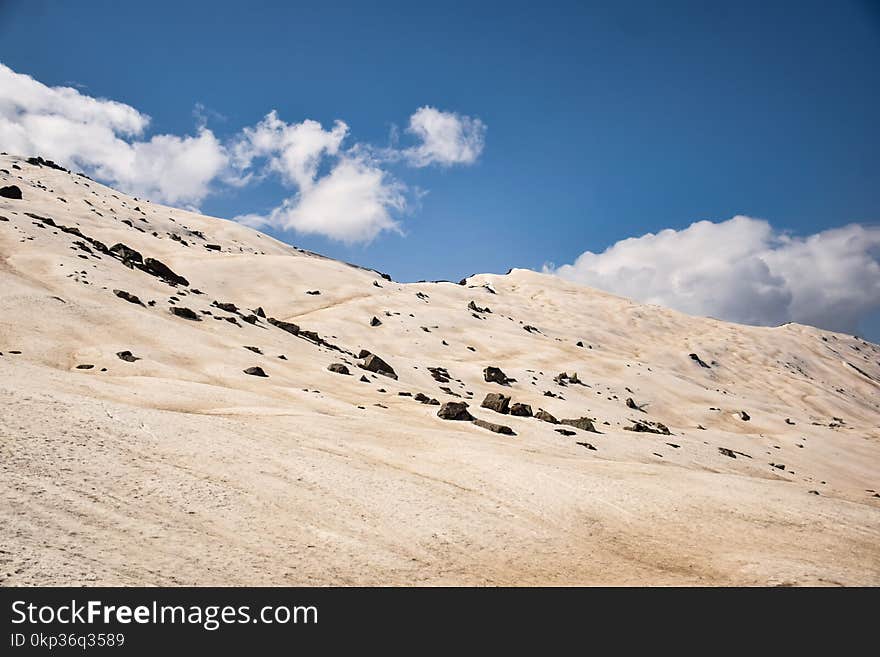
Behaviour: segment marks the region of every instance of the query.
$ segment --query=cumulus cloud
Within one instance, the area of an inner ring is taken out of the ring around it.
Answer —
[[[151,119],[125,103],[83,95],[71,87],[51,87],[0,64],[0,142],[5,150],[25,154],[40,154],[73,167],[78,167],[129,192],[169,202],[197,203],[208,193],[210,182],[228,165],[225,149],[210,130],[202,126],[195,136],[156,135],[147,141],[140,139]]]
[[[775,230],[767,221],[739,215],[723,222],[699,221],[680,231],[670,229],[618,242],[601,253],[585,252],[570,265],[544,267],[545,272],[644,302],[667,306],[689,314],[710,316],[746,324],[773,325],[793,321],[849,333],[856,332],[860,320],[880,308],[880,228],[855,224],[820,232],[806,237],[795,237]]]
[[[473,164],[478,158],[484,147],[486,127],[480,119],[444,111],[425,105],[411,115],[407,131],[419,139],[421,143],[402,152],[403,156],[410,165],[417,167],[423,167],[433,164],[444,166]]]
[[[393,215],[406,209],[406,187],[380,166],[367,149],[356,144],[345,151],[341,146],[350,129],[343,121],[336,121],[332,129],[326,131],[319,122],[308,120],[293,124],[284,123],[273,110],[255,128],[246,128],[232,149],[234,166],[241,168],[251,167],[255,158],[265,158],[268,163],[265,169],[279,174],[284,182],[297,188],[297,193],[265,215],[251,214],[240,216],[234,219],[251,226],[267,226],[309,234],[317,234],[348,243],[369,242],[383,231],[401,231]],[[319,175],[320,168],[325,162],[330,170],[323,175]]]
[[[474,163],[483,148],[485,125],[477,119],[424,106],[411,115],[408,131],[420,141],[409,149],[377,149],[362,143],[346,144],[350,126],[339,119],[326,129],[314,119],[288,124],[273,110],[257,123],[222,141],[207,127],[208,109],[198,104],[194,107],[195,135],[158,134],[146,138],[151,118],[126,104],[84,94],[71,87],[51,87],[0,64],[0,149],[25,155],[42,155],[70,167],[83,169],[90,175],[127,192],[165,202],[193,206],[219,187],[240,188],[275,174],[293,194],[266,214],[253,213],[234,218],[243,223],[321,235],[349,243],[370,241],[383,231],[402,232],[397,218],[409,208],[407,197],[413,197],[416,207],[423,190],[410,190],[385,169],[386,164],[402,161],[415,167]]]

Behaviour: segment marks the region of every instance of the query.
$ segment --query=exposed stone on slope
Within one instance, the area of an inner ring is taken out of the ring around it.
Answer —
[[[559,420],[560,423],[567,425],[586,431],[595,433],[599,433],[595,427],[592,419],[587,417],[580,417],[582,418],[564,419]]]
[[[537,413],[535,413],[534,417],[539,420],[553,424],[558,424],[558,420],[550,413],[543,409],[539,409]]]
[[[506,435],[516,435],[514,431],[508,426],[494,423],[477,418],[476,418],[471,421],[475,425],[493,432]]]
[[[117,357],[124,361],[129,362],[134,362],[141,359],[133,355],[131,351],[126,350],[122,351],[116,353]]]
[[[511,406],[509,411],[510,415],[522,417],[532,417],[533,413],[530,405],[523,403],[517,402]]]
[[[472,415],[467,411],[468,405],[466,402],[444,402],[436,415],[441,418],[447,420],[466,421],[470,421],[474,419]]]
[[[628,427],[624,427],[624,430],[636,432],[649,433],[667,435],[671,435],[670,429],[660,422],[654,422],[646,420],[631,420],[634,424]]]
[[[364,360],[360,367],[369,371],[395,379],[397,379],[397,374],[391,366],[378,356],[374,354],[369,354]]]
[[[182,318],[193,321],[202,321],[200,316],[190,309],[186,307],[178,306],[170,306],[170,312],[175,315]]]
[[[143,303],[138,296],[132,294],[124,290],[114,289],[113,292],[116,296],[131,303],[139,305],[146,307]]]
[[[15,185],[11,185],[0,188],[0,197],[6,198],[14,200],[22,200],[22,193],[20,188]]]
[[[267,321],[270,325],[276,326],[276,327],[289,333],[296,336],[300,333],[300,327],[296,324],[283,321],[272,318],[268,318]]]
[[[493,366],[488,366],[483,371],[484,381],[495,383],[502,385],[509,385],[509,383],[516,380],[508,378],[500,368]]]
[[[339,363],[333,363],[328,366],[328,370],[335,373],[345,375],[350,375],[350,371],[349,371],[348,367],[343,364]]]
[[[499,393],[488,393],[481,404],[481,407],[489,409],[502,414],[507,414],[509,409],[510,397]]]
[[[258,366],[253,366],[255,367],[250,367],[242,371],[246,374],[254,376],[268,378],[268,376],[262,368]]]
[[[157,259],[151,258],[145,258],[143,265],[143,269],[149,273],[163,280],[172,285],[177,285],[190,286],[187,279],[177,274],[166,265]]]

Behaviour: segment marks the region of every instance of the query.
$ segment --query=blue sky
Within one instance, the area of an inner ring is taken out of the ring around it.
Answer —
[[[618,241],[668,229],[681,231],[699,220],[722,222],[740,214],[766,220],[773,229],[759,238],[762,226],[747,224],[745,242],[776,252],[783,241],[857,223],[874,230],[880,211],[880,10],[871,2],[784,2],[446,3],[428,6],[423,3],[115,2],[29,2],[0,3],[0,63],[49,87],[72,85],[85,95],[119,101],[152,118],[146,134],[193,135],[197,129],[196,106],[217,140],[230,140],[274,109],[288,125],[312,118],[328,130],[338,118],[349,126],[345,144],[385,148],[396,125],[401,148],[414,148],[418,140],[405,130],[415,110],[427,106],[483,122],[484,147],[472,163],[413,167],[400,158],[383,162],[382,169],[406,188],[407,209],[391,213],[403,232],[383,231],[369,242],[345,243],[324,236],[265,228],[267,232],[303,247],[387,271],[399,280],[458,278],[474,272],[573,265],[584,252],[601,254]],[[298,189],[275,175],[242,186],[214,183],[197,205],[206,213],[225,217],[268,213]],[[754,316],[714,299],[680,302],[660,290],[641,295],[647,300],[742,321],[770,324],[778,318],[770,311]],[[618,267],[605,287],[638,297],[638,290],[620,283],[630,269],[617,255],[564,270],[571,278],[602,286],[601,268]],[[864,265],[839,283],[880,289],[873,231],[852,238],[871,242],[859,255]],[[851,324],[878,339],[880,299],[873,292],[853,302]],[[766,303],[808,305],[807,293],[787,283]],[[787,251],[766,277],[772,281],[798,270]],[[710,252],[721,235],[709,232],[698,246]],[[691,279],[694,285],[717,286],[717,277]],[[681,263],[667,264],[677,272],[670,285],[681,285]],[[321,161],[318,176],[328,173],[333,161]],[[835,315],[838,301],[830,300],[827,315]],[[839,252],[851,263],[851,246]]]

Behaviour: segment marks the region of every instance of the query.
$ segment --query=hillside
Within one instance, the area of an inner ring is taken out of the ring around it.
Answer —
[[[772,328],[742,326],[637,303],[531,271],[474,275],[460,282],[398,284],[379,273],[300,250],[241,225],[133,198],[45,162],[3,154],[0,158],[0,187],[18,187],[22,198],[0,198],[0,486],[0,582],[7,585],[540,584],[880,584],[880,348],[858,338],[793,324]],[[455,411],[447,402],[468,402],[466,413],[513,433],[437,416]],[[517,415],[480,407],[488,393],[497,393],[495,408],[514,407]]]

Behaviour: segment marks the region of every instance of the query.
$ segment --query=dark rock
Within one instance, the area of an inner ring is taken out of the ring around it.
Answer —
[[[719,447],[718,449],[721,454],[729,457],[735,459],[736,457],[736,453],[732,450],[728,448],[723,447]]]
[[[437,413],[438,417],[446,420],[469,421],[474,419],[472,415],[467,411],[468,405],[466,402],[445,402],[441,407]]]
[[[576,444],[584,447],[588,449],[589,450],[596,451],[596,447],[594,447],[591,443],[585,442],[576,442]]]
[[[436,405],[433,403],[437,401],[420,392],[415,395],[414,399],[419,402],[425,404]]]
[[[516,435],[510,427],[490,422],[477,418],[472,420],[473,424],[480,427],[496,433],[507,435]]]
[[[333,363],[326,368],[332,372],[345,375],[350,375],[350,371],[344,364],[338,363]]]
[[[499,393],[488,393],[481,404],[481,407],[489,409],[502,414],[507,414],[509,409],[510,397]]]
[[[628,397],[625,403],[627,407],[641,412],[645,412],[642,406],[636,404],[636,402],[630,397]]]
[[[450,380],[450,375],[446,368],[440,367],[427,367],[428,370],[434,380],[440,383],[448,383]]]
[[[358,354],[357,358],[362,359],[364,359],[368,357],[371,353],[370,351],[365,349],[361,349]]]
[[[171,306],[170,309],[171,313],[179,317],[193,321],[202,321],[200,316],[190,309],[186,307],[178,306]]]
[[[364,359],[364,363],[359,366],[365,369],[397,380],[397,375],[391,366],[375,354],[370,354]]]
[[[585,417],[580,418],[570,419],[561,419],[559,422],[563,424],[594,433],[600,433],[595,427],[592,419]]]
[[[533,413],[530,405],[523,403],[514,403],[510,408],[510,414],[514,416],[525,417],[532,417]]]
[[[300,328],[298,325],[273,318],[268,318],[268,323],[295,336],[300,333]]]
[[[311,295],[319,295],[322,293],[318,290],[309,290],[311,291],[307,291],[306,294]]]
[[[795,422],[790,419],[791,418],[786,418],[785,421],[786,424],[791,425],[795,425]]]
[[[131,351],[125,350],[127,351],[121,351],[116,353],[117,357],[124,361],[129,362],[134,362],[141,359],[133,355]]]
[[[584,348],[584,343],[582,341],[578,341],[576,344],[576,346]]]
[[[254,311],[254,312],[257,316],[262,318],[266,318],[265,312],[264,311],[261,307],[257,307]]]
[[[551,414],[543,409],[539,409],[539,410],[534,417],[539,420],[554,424],[558,424],[558,420]]]
[[[374,315],[370,321],[370,326],[375,327],[382,325],[382,322],[376,317]]]
[[[76,366],[76,369],[84,370],[93,369],[95,365],[91,364],[81,364]]]
[[[359,380],[360,382],[364,382],[368,383],[371,381],[364,375],[362,375]]]
[[[114,288],[113,292],[116,296],[131,303],[139,305],[145,307],[142,301],[137,296],[123,290],[115,289]]]
[[[258,366],[254,366],[243,370],[244,373],[249,375],[261,377],[268,378],[268,376],[262,368]]]
[[[245,322],[254,325],[256,324],[258,320],[257,316],[253,314],[248,314],[250,315],[243,316],[242,319]]]
[[[258,347],[254,346],[250,346],[244,345],[244,348],[249,350],[260,355],[264,355],[263,354],[262,350]]]
[[[571,436],[576,435],[576,432],[562,428],[558,428],[554,430],[564,436]]]
[[[533,326],[529,325],[525,325],[524,324],[523,329],[531,333],[536,333],[540,334],[541,332],[539,329]]]
[[[172,285],[182,285],[188,287],[189,283],[187,279],[177,274],[166,265],[160,261],[152,258],[145,258],[143,265],[144,270],[153,275],[163,280]]]
[[[487,382],[491,382],[503,385],[508,385],[513,380],[508,378],[500,368],[492,366],[488,366],[483,370],[484,380]]]
[[[239,311],[238,307],[234,303],[220,302],[214,300],[211,305],[220,309],[226,312],[233,313],[237,314]]]
[[[468,309],[478,313],[491,313],[491,310],[487,307],[483,308],[476,305],[474,301],[471,300],[468,305]]]
[[[219,251],[221,250],[221,246],[216,244],[206,244],[205,247],[206,249],[214,251]]]
[[[665,435],[671,435],[670,431],[664,424],[657,422],[633,420],[633,426],[629,427],[624,427],[624,430],[636,432],[649,433]]]
[[[749,414],[745,411],[740,411],[739,414],[740,418],[744,421],[748,421],[751,419]]]
[[[20,188],[15,185],[0,187],[0,197],[16,200],[22,200],[22,193]]]
[[[701,367],[706,368],[710,368],[710,366],[703,361],[696,353],[690,353],[689,356],[691,359],[698,363]]]
[[[400,391],[402,392],[398,392],[398,396],[401,396],[412,397],[412,393],[407,391]]]

